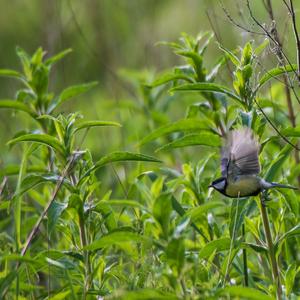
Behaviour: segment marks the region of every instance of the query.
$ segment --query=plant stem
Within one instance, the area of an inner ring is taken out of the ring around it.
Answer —
[[[247,256],[247,251],[244,247],[243,252],[243,262],[244,278],[244,285],[247,287],[249,285],[248,280],[248,273]],[[245,240],[245,224],[243,223],[242,228],[242,232],[244,242]]]
[[[267,196],[265,191],[261,195],[260,202],[260,206],[261,212],[264,228],[266,241],[268,246],[269,257],[271,265],[273,281],[277,291],[277,299],[280,300],[282,297],[282,289],[280,281],[279,270],[278,264],[276,258],[275,250],[273,242],[270,228],[270,224],[265,203]]]
[[[91,272],[90,259],[88,250],[83,250],[84,255],[85,267],[85,281],[84,286],[83,299],[85,300],[86,298],[87,291],[89,290],[90,286],[90,280]],[[79,223],[80,235],[82,249],[83,248],[87,246],[87,238],[86,234],[84,221],[83,216],[80,216],[79,219]]]

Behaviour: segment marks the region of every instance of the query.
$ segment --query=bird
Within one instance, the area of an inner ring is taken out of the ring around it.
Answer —
[[[240,198],[244,197],[255,196],[264,191],[274,188],[285,188],[297,190],[299,188],[292,186],[273,182],[269,182],[258,176],[260,172],[259,153],[260,146],[256,137],[251,129],[247,127],[243,127],[241,128],[230,131],[221,150],[221,177],[213,181],[209,186],[226,196],[232,198]]]

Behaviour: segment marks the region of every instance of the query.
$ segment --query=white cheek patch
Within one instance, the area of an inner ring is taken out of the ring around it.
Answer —
[[[224,189],[225,185],[225,181],[221,181],[215,184],[214,183],[214,187],[217,189],[221,189],[220,190]]]

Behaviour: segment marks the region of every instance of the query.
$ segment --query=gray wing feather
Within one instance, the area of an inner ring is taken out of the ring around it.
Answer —
[[[235,180],[236,176],[243,175],[255,175],[259,174],[260,170],[259,160],[258,156],[259,150],[259,144],[257,140],[254,136],[252,131],[248,128],[243,128],[241,129],[235,130],[229,133],[226,143],[222,150],[221,168],[222,172],[222,176],[226,176],[229,180],[231,179]]]

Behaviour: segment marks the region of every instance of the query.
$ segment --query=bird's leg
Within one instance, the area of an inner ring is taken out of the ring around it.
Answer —
[[[264,207],[266,207],[266,202],[269,201],[270,201],[269,196],[269,190],[265,189],[262,191],[261,200],[261,202]]]

